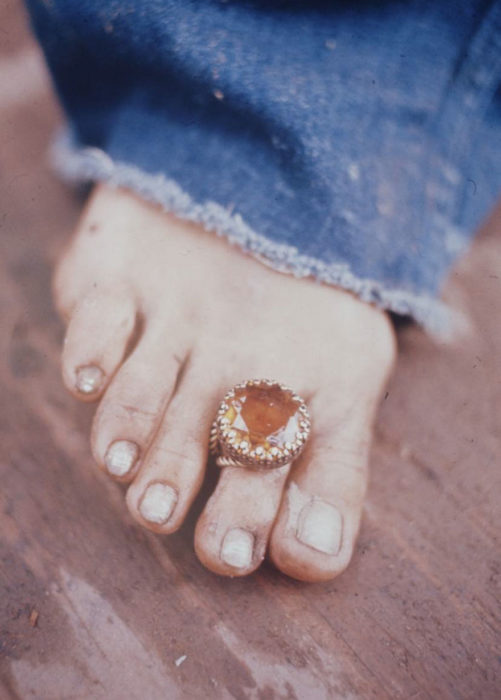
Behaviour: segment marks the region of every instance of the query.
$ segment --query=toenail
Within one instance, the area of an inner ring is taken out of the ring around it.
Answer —
[[[83,394],[91,394],[97,392],[101,385],[104,377],[103,371],[98,367],[94,365],[89,365],[87,366],[79,367],[76,371],[76,387],[79,392]]]
[[[167,484],[160,482],[155,482],[149,484],[145,490],[139,504],[139,511],[143,518],[148,521],[159,524],[165,523],[171,515],[177,502],[177,494],[176,490]]]
[[[107,450],[104,461],[107,469],[112,475],[121,477],[128,473],[136,463],[139,455],[139,448],[135,443],[127,440],[119,440],[112,443]]]
[[[318,499],[314,499],[304,506],[299,515],[296,536],[298,540],[310,547],[320,552],[331,555],[337,554],[341,547],[343,522],[341,514],[337,508],[322,500]]]
[[[221,553],[221,559],[227,564],[233,567],[243,569],[249,567],[252,561],[254,545],[254,536],[249,532],[240,528],[235,528],[228,531],[225,536],[222,544]]]

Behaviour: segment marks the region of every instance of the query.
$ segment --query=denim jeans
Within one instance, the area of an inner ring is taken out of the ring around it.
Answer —
[[[501,0],[368,0],[327,2],[288,0],[27,0],[34,27],[45,53],[57,90],[68,117],[69,128],[55,150],[56,165],[67,178],[104,181],[129,188],[183,217],[222,235],[273,268],[350,289],[363,299],[400,314],[407,314],[431,329],[443,329],[448,313],[438,297],[448,268],[466,245],[501,189]]]

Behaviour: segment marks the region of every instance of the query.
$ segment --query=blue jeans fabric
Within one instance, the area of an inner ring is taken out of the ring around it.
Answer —
[[[341,2],[258,0],[27,0],[34,27],[42,46],[72,130],[55,151],[59,167],[68,177],[105,181],[131,188],[143,196],[226,237],[274,268],[349,288],[365,300],[401,314],[409,314],[431,329],[440,330],[448,317],[438,298],[445,274],[495,200],[501,188],[501,0],[401,0]]]

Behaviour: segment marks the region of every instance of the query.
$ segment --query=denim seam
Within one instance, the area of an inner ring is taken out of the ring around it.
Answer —
[[[291,274],[299,278],[312,277],[321,282],[340,287],[357,295],[361,300],[397,314],[410,316],[434,336],[446,336],[451,328],[454,312],[442,302],[428,295],[414,294],[405,290],[388,288],[377,280],[357,277],[346,263],[326,263],[318,259],[300,254],[296,247],[275,242],[258,233],[245,223],[240,214],[235,213],[212,201],[197,202],[174,181],[166,177],[163,173],[151,174],[135,166],[122,161],[115,161],[102,149],[77,145],[69,130],[63,132],[54,140],[51,151],[51,164],[59,175],[65,180],[71,183],[97,181],[132,190],[142,198],[158,205],[182,219],[201,224],[205,229],[225,238],[263,263],[278,271]]]

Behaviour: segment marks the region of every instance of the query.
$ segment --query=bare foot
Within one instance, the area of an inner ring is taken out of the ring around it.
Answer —
[[[251,377],[276,379],[293,387],[308,403],[312,420],[312,436],[305,451],[292,468],[283,467],[266,472],[227,467],[221,470],[219,483],[197,524],[194,547],[202,563],[217,574],[246,575],[258,567],[267,552],[277,567],[290,576],[307,581],[326,580],[339,574],[350,562],[359,526],[367,478],[368,455],[374,415],[395,356],[394,336],[387,316],[344,291],[277,273],[245,255],[217,237],[165,213],[126,192],[99,186],[91,197],[73,239],[58,268],[54,283],[56,304],[69,323],[63,353],[63,381],[74,396],[85,401],[101,398],[92,429],[92,450],[97,463],[115,479],[130,483],[126,498],[129,511],[142,526],[166,535],[179,528],[202,483],[206,466],[210,426],[222,395],[235,384]]]

